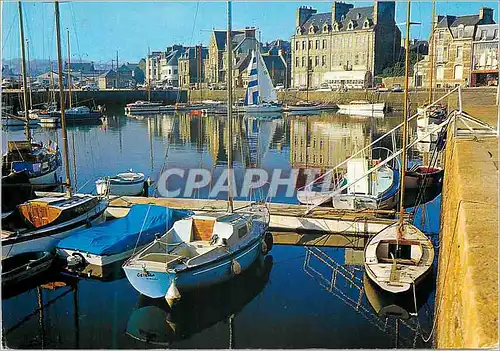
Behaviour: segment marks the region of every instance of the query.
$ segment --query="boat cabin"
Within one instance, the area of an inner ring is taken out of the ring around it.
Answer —
[[[383,263],[397,263],[409,265],[418,265],[422,258],[423,254],[423,249],[421,244],[419,241],[403,240],[395,241],[397,240],[381,240],[378,245],[376,251],[378,262]]]

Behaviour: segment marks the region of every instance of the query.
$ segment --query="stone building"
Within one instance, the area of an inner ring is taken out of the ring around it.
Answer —
[[[214,83],[219,84],[226,83],[226,44],[227,32],[224,30],[214,30],[211,36],[208,48],[208,58],[205,64],[206,79],[207,83]],[[244,64],[251,54],[252,50],[258,49],[260,45],[256,38],[256,28],[248,27],[242,30],[232,30],[233,63],[235,86],[241,86],[243,83],[242,75],[248,64]]]
[[[184,53],[180,56],[178,61],[179,79],[179,86],[183,88],[189,88],[190,84],[196,84],[198,89],[200,88],[199,84],[202,84],[205,80],[205,73],[204,64],[208,57],[208,48],[198,45],[199,46],[191,47],[187,48]]]
[[[364,86],[372,86],[373,77],[387,67],[392,66],[399,57],[401,34],[395,23],[395,3],[391,1],[375,1],[373,6],[355,8],[352,4],[334,1],[332,7],[332,11],[327,13],[317,13],[317,10],[310,7],[300,7],[297,11],[295,33],[292,37],[292,87],[317,87],[324,83],[332,85],[344,85],[348,82]]]
[[[498,85],[498,75],[499,67],[498,63],[499,55],[499,28],[498,24],[488,24],[484,25],[478,25],[473,43],[472,54],[472,61],[470,83],[471,86],[479,86]]]
[[[146,81],[150,84],[155,84],[156,82],[161,80],[160,61],[164,53],[160,51],[153,51],[152,53],[147,55],[146,60],[146,68],[145,77]]]
[[[436,28],[434,32],[435,54],[435,83],[437,87],[453,87],[460,84],[469,85],[471,76],[472,56],[472,48],[479,25],[490,24],[494,24],[493,15],[493,9],[484,7],[480,9],[479,14],[463,16],[438,16]]]
[[[291,63],[291,43],[288,41],[278,39],[269,43],[263,44],[261,51],[263,56],[264,61],[269,72],[274,86],[282,84],[286,88],[290,87],[291,75],[290,67]]]

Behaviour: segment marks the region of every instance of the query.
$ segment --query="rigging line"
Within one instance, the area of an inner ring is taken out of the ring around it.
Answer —
[[[78,31],[77,33],[75,22],[76,24],[76,19],[74,14],[73,7],[71,2],[69,2],[69,6],[72,19],[72,22],[74,34],[76,41],[77,50],[80,61],[82,60],[82,54],[80,50],[78,35]]]
[[[12,16],[12,21],[10,25],[7,33],[5,37],[4,39],[3,37],[2,53],[4,50],[5,46],[7,42],[15,22],[16,17],[14,16]]]

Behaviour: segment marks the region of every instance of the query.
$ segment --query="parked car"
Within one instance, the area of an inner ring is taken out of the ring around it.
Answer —
[[[403,90],[400,84],[394,84],[391,89],[392,92],[402,92]]]
[[[381,92],[386,92],[390,90],[386,87],[385,86],[384,84],[378,84],[376,87],[376,91]]]
[[[81,90],[86,91],[97,91],[100,89],[95,85],[85,85],[81,87]]]

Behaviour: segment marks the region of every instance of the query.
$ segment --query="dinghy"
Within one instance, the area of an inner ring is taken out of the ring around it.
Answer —
[[[401,293],[409,290],[413,284],[417,284],[429,273],[433,263],[434,257],[434,249],[430,240],[417,228],[412,225],[408,224],[404,226],[404,234],[401,239],[397,239],[399,227],[396,223],[383,230],[372,238],[365,248],[365,270],[368,277],[384,290],[393,293]]]
[[[415,165],[406,172],[405,179],[405,183],[406,189],[416,189],[422,187],[431,187],[436,186],[441,184],[443,179],[444,174],[444,170],[440,167],[431,167],[420,165]]]
[[[105,178],[101,178],[96,181],[96,189],[98,195],[104,195],[109,194],[121,196],[133,196],[140,195],[144,190],[145,175],[142,173],[136,173],[131,170],[128,172],[120,173],[113,177]]]
[[[409,100],[408,99],[409,83],[408,66],[406,66],[405,78],[404,115],[402,137],[401,187],[399,203],[399,215],[398,222],[383,229],[370,239],[364,250],[364,262],[365,272],[372,281],[385,291],[392,293],[403,293],[413,288],[431,271],[434,258],[434,248],[431,241],[418,228],[404,221],[404,209],[407,156]],[[409,62],[410,2],[408,2],[407,11],[406,39],[405,44],[406,58],[405,63]]]
[[[243,106],[240,107],[243,112],[266,113],[282,112],[282,106],[278,104],[277,94],[261,54],[258,50],[252,52],[252,56],[247,70],[249,72],[249,79]]]
[[[139,100],[133,103],[126,104],[125,109],[125,113],[158,113],[160,112],[160,108],[163,104],[159,102],[152,102]]]
[[[201,214],[177,221],[167,233],[137,253],[123,265],[127,278],[134,288],[142,294],[152,298],[166,297],[174,300],[179,294],[197,288],[209,286],[225,281],[245,270],[254,262],[261,253],[267,254],[272,245],[272,235],[266,234],[269,220],[269,213],[265,205],[256,205],[230,213],[213,213]]]
[[[189,215],[188,211],[175,210],[161,206],[138,204],[124,210],[128,212],[123,217],[107,221],[89,228],[83,228],[76,231],[70,236],[60,241],[56,247],[57,256],[63,261],[65,269],[73,272],[86,274],[96,268],[108,265],[129,258],[135,250],[140,250],[171,227],[174,222]]]
[[[2,287],[7,287],[21,282],[34,277],[48,270],[51,266],[53,262],[54,256],[51,252],[44,251],[32,252],[23,253],[10,257],[1,260],[2,274],[1,273],[2,281]]]

